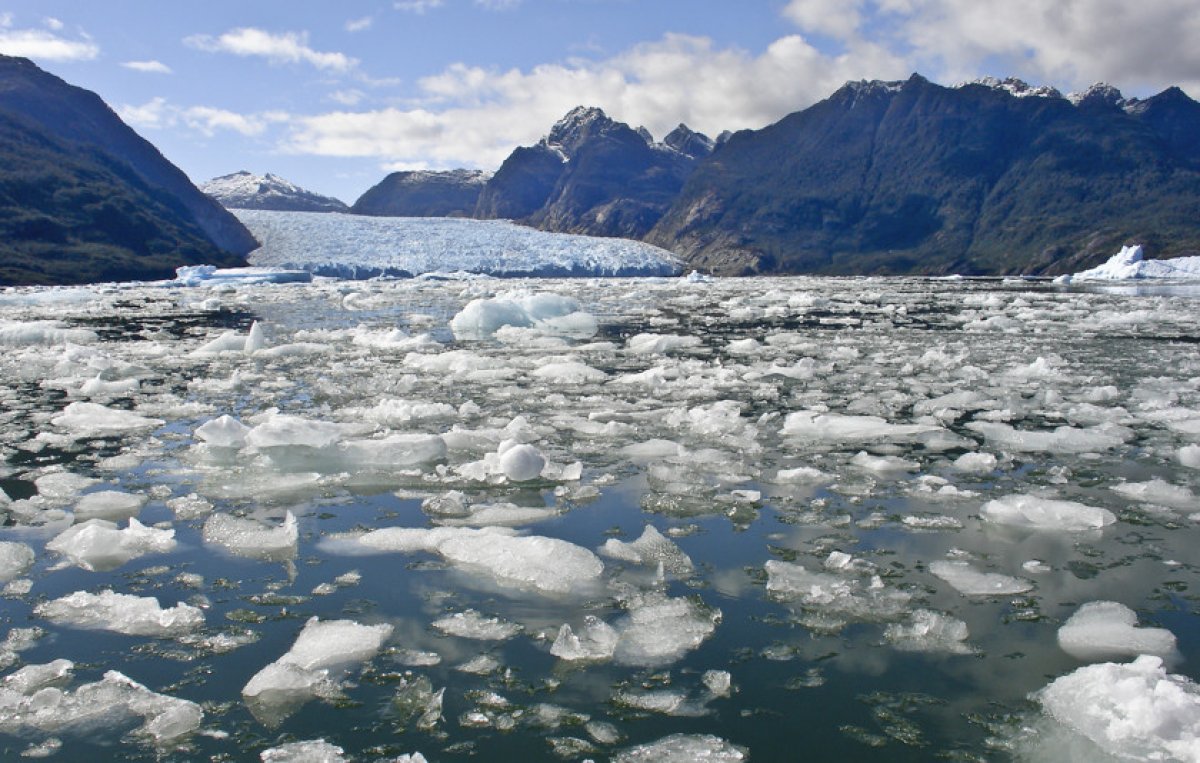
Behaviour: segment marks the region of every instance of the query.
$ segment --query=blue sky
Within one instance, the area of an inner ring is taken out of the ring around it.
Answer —
[[[848,79],[900,79],[915,71],[945,85],[988,75],[1014,76],[1069,92],[1103,80],[1141,98],[1175,83],[1200,96],[1200,5],[1193,0],[791,0],[397,0],[343,3],[252,0],[183,3],[172,0],[0,0],[0,52],[27,56],[58,76],[99,93],[117,112],[198,182],[240,169],[281,174],[300,185],[351,201],[393,169],[496,166],[517,145],[533,143],[571,106],[594,105],[659,137],[682,121],[713,136],[725,129],[758,128],[825,97]]]

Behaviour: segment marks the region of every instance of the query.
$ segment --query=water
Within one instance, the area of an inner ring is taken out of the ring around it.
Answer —
[[[1100,752],[1046,720],[1030,694],[1083,665],[1057,646],[1056,630],[1086,601],[1111,599],[1135,609],[1141,625],[1168,627],[1179,640],[1170,671],[1200,678],[1194,594],[1197,502],[1142,501],[1111,488],[1158,479],[1195,494],[1200,473],[1180,462],[1180,449],[1200,439],[1199,314],[1192,294],[1065,290],[1043,283],[797,278],[691,282],[670,280],[386,281],[187,290],[143,287],[9,293],[0,297],[0,321],[52,320],[96,332],[92,342],[71,345],[43,331],[36,346],[6,335],[0,378],[0,485],[12,500],[1,540],[21,540],[36,551],[28,593],[12,588],[0,602],[1,632],[35,626],[45,631],[5,671],[62,658],[75,662],[73,688],[117,669],[156,692],[201,704],[205,714],[198,731],[159,745],[133,733],[141,718],[111,718],[94,729],[7,727],[0,744],[9,759],[53,737],[59,760],[249,760],[285,742],[324,738],[358,760],[381,760],[420,750],[429,760],[608,760],[627,748],[679,733],[715,735],[748,751],[751,760],[1069,759],[1098,760]],[[693,570],[675,573],[607,556],[595,584],[567,593],[537,592],[433,551],[348,554],[361,532],[390,527],[430,527],[454,518],[422,502],[455,489],[471,504],[508,503],[553,514],[516,530],[599,550],[610,538],[631,542],[652,524],[692,560]],[[80,498],[38,496],[34,481],[57,469],[102,480],[82,490],[116,489],[148,496],[140,521],[174,529],[177,547],[98,572],[65,565],[43,545],[67,525],[36,529]],[[475,439],[430,462],[394,469],[336,457],[337,448],[216,454],[197,447],[196,428],[225,413],[253,426],[268,409],[348,426],[341,440],[378,439],[387,431],[434,434],[469,428]],[[336,672],[337,691],[282,713],[264,712],[240,695],[250,678],[284,654],[313,616],[393,626],[381,653]],[[567,662],[549,654],[560,627],[595,616],[620,630],[640,600],[677,599],[716,625],[689,647],[658,659]],[[205,638],[223,634],[242,645],[223,652],[189,638],[155,638],[71,627],[36,615],[37,605],[72,593],[108,589],[202,608]],[[480,341],[456,341],[448,322],[468,301],[512,290],[572,296],[600,325],[591,339],[526,328]],[[1070,532],[1003,527],[980,518],[992,498],[1031,493],[1108,509],[1118,520],[1101,530]],[[468,477],[508,435],[531,443],[557,468],[581,462],[581,479],[548,477],[521,484]],[[277,529],[288,510],[298,518],[298,542],[267,554],[235,553],[203,536],[214,513],[252,518]],[[798,436],[787,416],[807,409],[926,427],[920,434]],[[887,638],[888,627],[911,625],[919,608],[964,622],[970,635],[955,648],[908,652]],[[928,569],[947,558],[1033,582],[1028,594],[966,597]],[[162,426],[126,432],[82,432],[53,424],[68,403],[85,400],[163,420]],[[769,560],[795,564],[844,584],[850,598],[781,596],[767,590]],[[502,642],[446,636],[431,623],[467,609],[518,624],[523,632]],[[223,330],[245,331],[257,319],[271,348],[297,344],[293,354],[190,354]],[[1095,447],[1035,449],[987,437],[973,422],[1043,433],[1070,426]],[[566,359],[600,370],[605,379],[578,383],[537,377],[534,370]],[[643,333],[699,338],[665,354],[640,354],[628,340]],[[421,723],[421,679],[445,695],[437,723]],[[82,385],[138,378],[137,392],[82,394]],[[995,465],[968,472],[953,465],[968,452],[993,454]],[[705,671],[728,671],[733,691],[719,697],[705,683]],[[484,676],[458,669],[482,654],[496,662]],[[378,408],[385,400],[447,404],[438,409]],[[913,465],[872,470],[868,456],[899,458]],[[647,694],[661,706],[675,705],[676,716],[638,707]],[[849,568],[826,570],[834,551],[853,557]],[[977,394],[948,404],[922,404],[959,391]],[[413,651],[437,655],[436,665],[414,665]],[[173,500],[195,493],[207,501],[188,509]],[[622,449],[659,439],[650,455]],[[873,576],[890,599],[870,598]]]

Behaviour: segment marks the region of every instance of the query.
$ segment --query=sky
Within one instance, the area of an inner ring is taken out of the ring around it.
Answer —
[[[682,122],[713,137],[725,130],[760,128],[828,96],[849,79],[903,79],[915,72],[947,86],[985,76],[1014,76],[1069,93],[1104,80],[1131,97],[1146,97],[1175,84],[1200,97],[1200,4],[1193,0],[767,0],[347,0],[337,3],[300,0],[0,0],[0,53],[24,56],[71,83],[95,91],[126,121],[197,182],[243,169],[259,174],[273,172],[311,190],[351,202],[393,170],[465,168],[495,169],[516,146],[533,144],[574,105],[599,106],[615,119],[648,128],[657,139]]]

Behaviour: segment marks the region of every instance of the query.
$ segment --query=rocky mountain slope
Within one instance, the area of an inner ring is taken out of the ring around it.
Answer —
[[[271,173],[261,176],[244,171],[214,178],[200,185],[199,189],[228,209],[258,209],[282,211],[330,212],[343,212],[348,209],[347,205],[338,199],[309,191]]]
[[[21,58],[0,56],[0,283],[79,283],[97,280],[169,277],[178,265],[208,263],[223,265],[244,264],[244,255],[258,245],[251,235],[230,213],[193,186],[185,175],[125,124],[93,93],[70,85]]]
[[[367,190],[350,208],[351,213],[376,216],[415,217],[469,217],[473,215],[481,193],[491,174],[475,170],[458,169],[447,171],[400,171],[389,174],[378,184]]]

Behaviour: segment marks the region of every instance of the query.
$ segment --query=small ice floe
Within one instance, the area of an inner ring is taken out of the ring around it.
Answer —
[[[351,620],[322,621],[314,617],[309,619],[288,652],[255,674],[243,688],[242,693],[255,717],[268,725],[276,725],[307,701],[315,697],[332,698],[340,694],[338,679],[342,670],[373,658],[392,634],[393,627],[389,624],[363,625]]]
[[[501,327],[535,328],[548,333],[587,338],[597,333],[597,323],[593,316],[581,310],[577,301],[572,298],[550,293],[532,295],[506,294],[489,299],[474,299],[450,320],[450,328],[458,339],[481,339],[493,336]]]
[[[565,465],[551,463],[536,446],[509,438],[499,443],[496,452],[485,454],[483,459],[456,466],[454,470],[465,479],[484,482],[526,482],[540,478],[555,481],[576,481],[582,476],[582,462]]]
[[[451,614],[433,621],[432,626],[439,631],[448,635],[467,639],[491,641],[502,641],[512,638],[522,632],[522,626],[496,617],[487,617],[475,610],[469,609],[462,612]]]
[[[9,347],[31,347],[61,345],[81,345],[99,342],[99,335],[90,329],[70,328],[58,321],[48,320],[25,322],[9,320],[0,320],[0,346]]]
[[[1125,605],[1111,601],[1092,601],[1082,605],[1057,632],[1058,645],[1071,656],[1084,661],[1096,661],[1147,654],[1167,658],[1176,652],[1176,637],[1167,629],[1138,627],[1136,613]]]
[[[128,519],[137,516],[147,501],[147,496],[112,490],[103,490],[83,495],[78,501],[73,510],[76,520],[85,520],[94,518],[110,520]]]
[[[1194,469],[1200,469],[1200,445],[1188,445],[1180,447],[1176,453],[1177,460],[1184,466]]]
[[[1196,495],[1188,488],[1172,484],[1160,478],[1155,478],[1145,482],[1127,482],[1112,486],[1112,490],[1128,498],[1143,502],[1165,505],[1173,508],[1182,509],[1194,508],[1200,505]]]
[[[1091,741],[1105,753],[1121,760],[1200,761],[1200,687],[1185,676],[1167,673],[1160,657],[1143,654],[1130,663],[1102,663],[1085,666],[1057,679],[1033,695],[1046,715],[1067,729]]]
[[[91,519],[68,528],[47,543],[46,548],[64,556],[71,563],[90,571],[105,571],[114,569],[131,560],[147,554],[166,553],[174,549],[176,545],[174,529],[160,529],[146,526],[131,517],[126,528],[120,530],[115,523],[101,519]]]
[[[0,583],[6,583],[20,577],[31,567],[35,559],[35,554],[32,548],[24,543],[8,541],[0,541]]]
[[[912,614],[910,622],[889,624],[885,630],[885,638],[897,648],[903,651],[924,652],[942,652],[954,654],[971,654],[975,651],[966,643],[969,636],[969,631],[966,623],[954,617],[926,609],[917,609]]]
[[[946,582],[961,594],[970,596],[1005,595],[1015,595],[1031,591],[1034,584],[1027,580],[998,573],[989,573],[978,570],[965,561],[951,561],[941,560],[929,564],[930,573]]]
[[[84,490],[94,485],[98,484],[99,480],[70,472],[62,471],[54,471],[42,475],[36,478],[34,482],[39,498],[57,503],[67,503],[73,500]]]
[[[685,598],[672,598],[656,593],[647,593],[631,601],[627,612],[614,626],[619,636],[613,655],[614,660],[622,664],[644,666],[664,665],[673,662],[698,646],[714,632],[721,618],[721,611]]]
[[[882,456],[869,454],[865,451],[860,451],[850,458],[849,463],[859,469],[883,476],[894,476],[916,471],[920,468],[920,463],[895,456]]]
[[[210,447],[237,450],[246,446],[246,436],[252,429],[233,417],[228,415],[223,415],[215,419],[210,420],[196,429],[193,436],[204,442]]]
[[[67,405],[61,414],[52,418],[51,423],[58,428],[66,430],[77,436],[103,436],[157,428],[166,423],[161,419],[144,417],[130,411],[111,408],[97,403],[76,401]]]
[[[60,624],[86,629],[106,630],[129,635],[163,637],[175,637],[192,631],[204,625],[204,613],[196,607],[183,603],[164,609],[155,597],[142,597],[105,590],[97,594],[80,591],[37,605],[34,611],[36,615]]]
[[[952,466],[955,470],[963,473],[983,475],[992,473],[998,467],[998,460],[994,454],[983,452],[969,452],[961,455],[952,462]]]
[[[662,565],[664,571],[676,576],[686,576],[691,574],[694,568],[692,561],[674,542],[663,536],[653,525],[647,525],[640,537],[631,542],[623,542],[611,537],[600,549],[600,553],[608,557],[641,565]]]
[[[1045,498],[1037,495],[1026,494],[1005,496],[988,502],[981,508],[981,516],[986,520],[997,524],[1041,530],[1075,532],[1099,529],[1114,523],[1117,517],[1109,510],[1090,506],[1077,502]]]
[[[173,285],[188,287],[206,286],[306,283],[312,282],[312,273],[305,270],[265,267],[221,268],[211,265],[196,265],[177,268],[175,281],[166,283]]]
[[[270,748],[260,753],[260,760],[264,763],[343,763],[347,760],[344,756],[344,749],[323,739],[316,739],[293,742]]]
[[[1133,435],[1120,427],[1100,427],[1078,428],[1062,425],[1051,431],[1019,430],[1009,425],[995,422],[971,421],[965,427],[982,435],[995,447],[1014,452],[1041,452],[1063,454],[1102,452],[1119,446]]]
[[[415,528],[385,528],[366,533],[350,541],[353,549],[413,553],[421,551],[436,553],[467,572],[481,573],[502,585],[549,594],[563,594],[589,588],[598,580],[603,570],[603,563],[591,551],[563,540],[541,536],[515,536],[503,528],[482,528],[439,527],[431,529]],[[344,546],[334,541],[330,548],[335,552]]]
[[[69,679],[72,664],[64,659],[45,666],[29,666],[22,671],[42,669],[38,680],[28,681],[25,676],[11,682],[6,680],[0,690],[4,697],[0,720],[0,732],[8,734],[26,734],[33,732],[44,734],[76,733],[82,735],[126,725],[130,719],[141,718],[144,722],[133,734],[153,744],[165,745],[197,730],[203,718],[203,711],[199,705],[190,701],[154,692],[117,671],[107,671],[100,681],[84,684],[72,689],[63,689],[55,685]]]
[[[268,526],[256,520],[237,517],[222,513],[213,514],[205,522],[202,533],[205,542],[223,547],[235,555],[251,558],[274,560],[284,560],[295,556],[299,533],[297,519],[291,511],[287,511],[282,523],[277,526]]]
[[[566,661],[598,661],[612,659],[620,635],[615,629],[594,615],[587,615],[577,633],[567,622],[562,625],[550,649],[552,655]]]
[[[603,382],[608,377],[606,373],[581,362],[568,360],[568,361],[549,362],[540,364],[529,374],[534,378],[551,384],[562,385],[597,383]]]
[[[740,763],[749,759],[749,754],[745,749],[732,744],[718,736],[702,734],[673,734],[653,742],[633,747],[617,753],[613,759],[614,763],[694,763],[701,760],[707,763]]]
[[[1067,283],[1092,280],[1105,281],[1160,279],[1200,280],[1200,257],[1192,256],[1155,260],[1145,260],[1142,245],[1126,245],[1106,262],[1094,268],[1074,274],[1059,282]]]
[[[893,424],[878,416],[849,415],[814,411],[794,411],[786,416],[780,433],[783,437],[794,440],[827,443],[855,443],[901,441],[908,440],[920,435],[940,431],[941,427],[924,424]]]
[[[637,355],[661,355],[700,347],[702,343],[701,338],[690,335],[684,335],[645,333],[630,337],[626,342],[626,352]]]
[[[885,585],[882,579],[842,552],[834,552],[826,562],[826,567],[838,572],[813,572],[802,565],[778,560],[769,560],[763,565],[768,577],[765,589],[776,599],[796,605],[813,615],[811,624],[824,630],[838,630],[850,621],[885,621],[895,619],[907,613],[911,595],[904,591]]]

